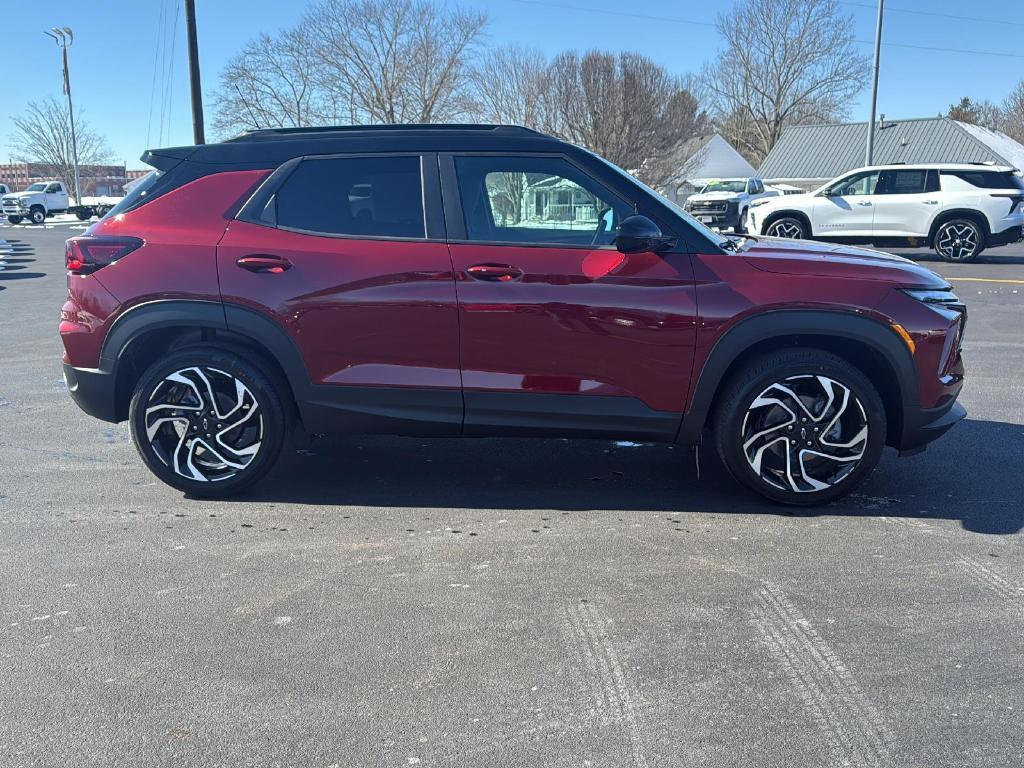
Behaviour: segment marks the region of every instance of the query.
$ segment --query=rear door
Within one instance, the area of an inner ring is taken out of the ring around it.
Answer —
[[[878,237],[892,236],[897,237],[910,236],[927,237],[932,222],[941,209],[938,171],[916,168],[902,169],[883,170],[874,197],[874,211],[873,227],[874,235]]]
[[[695,294],[690,256],[683,252],[622,254],[612,245],[619,222],[635,210],[632,202],[595,179],[588,171],[562,155],[442,155],[446,214],[459,301],[462,361],[467,434],[503,432],[617,434],[672,439],[687,396],[695,335]]]
[[[875,193],[880,173],[876,170],[855,173],[836,182],[823,194],[816,197],[812,209],[812,227],[814,235],[826,239],[831,235],[847,237],[870,237],[873,232],[874,205],[877,198]]]
[[[229,227],[218,248],[218,270],[224,302],[252,309],[274,320],[289,335],[301,354],[313,389],[311,396],[330,419],[333,410],[342,429],[450,434],[461,431],[462,407],[455,284],[441,218],[436,156],[404,155],[317,156],[299,159],[278,170]]]

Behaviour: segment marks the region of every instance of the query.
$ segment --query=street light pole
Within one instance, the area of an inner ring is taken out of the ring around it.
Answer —
[[[199,62],[195,9],[194,0],[184,0],[188,50],[188,56],[190,79],[191,102],[193,121],[194,143],[198,145],[205,143],[204,124]]]
[[[77,147],[77,138],[74,120],[73,106],[69,73],[67,47],[73,43],[73,32],[69,27],[55,28],[43,33],[54,39],[56,43],[62,50],[63,90],[67,97],[71,136],[73,171],[75,190],[75,200],[77,205],[82,205]]]
[[[873,77],[872,88],[870,118],[868,128],[865,165],[873,165],[875,125],[880,61],[880,52],[882,33],[884,4],[884,0],[878,0],[878,9],[872,79]]]

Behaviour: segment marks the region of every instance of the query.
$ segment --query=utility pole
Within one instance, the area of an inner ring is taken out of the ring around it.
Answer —
[[[193,122],[194,143],[197,145],[205,143],[204,123],[199,62],[195,9],[194,0],[184,0],[188,47],[188,56],[190,80],[191,103]]]
[[[74,181],[75,189],[75,199],[77,206],[82,204],[80,189],[79,167],[77,149],[77,137],[75,127],[71,89],[68,65],[67,47],[73,43],[73,32],[69,27],[55,28],[43,33],[54,39],[56,44],[62,49],[63,91],[67,97],[71,136]]]
[[[868,128],[865,165],[873,165],[875,127],[880,61],[880,52],[883,22],[884,0],[878,0],[878,9],[873,67],[870,118]]]

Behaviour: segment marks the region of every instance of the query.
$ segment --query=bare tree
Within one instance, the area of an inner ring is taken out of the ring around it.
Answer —
[[[486,17],[483,13],[440,4],[431,0],[321,0],[310,12],[306,20],[314,37],[320,87],[325,91],[343,94],[352,123],[421,123],[457,120],[468,114],[470,76],[468,60],[486,25]]]
[[[556,117],[549,61],[545,55],[538,50],[516,46],[506,46],[492,49],[482,55],[471,69],[470,75],[473,87],[473,115],[485,123],[512,124],[548,131],[555,125]]]
[[[557,56],[549,69],[557,114],[551,127],[553,132],[569,140],[587,147],[633,173],[652,186],[660,187],[678,170],[673,164],[677,159],[675,151],[680,144],[705,128],[707,120],[696,99],[680,78],[670,75],[665,68],[638,53],[615,54],[593,51],[582,55],[569,51]]]
[[[302,23],[275,36],[264,34],[246,44],[242,51],[233,57],[220,75],[220,87],[214,97],[214,129],[223,135],[243,129],[266,127],[299,127],[331,122],[337,107],[330,97],[317,87],[315,75],[315,51],[308,21]]]
[[[11,118],[16,130],[9,139],[12,159],[18,162],[36,162],[50,165],[54,174],[62,181],[67,189],[74,189],[74,180],[71,124],[66,107],[61,101],[51,97],[41,102],[30,102],[24,114]],[[94,130],[84,118],[84,113],[79,112],[76,122],[77,153],[80,166],[101,164],[109,160],[111,155],[104,138]]]
[[[958,121],[974,124],[997,131],[1001,124],[1003,116],[1000,107],[987,100],[975,101],[965,96],[956,104],[951,104],[946,116]]]
[[[1009,136],[1020,142],[1024,143],[1024,80],[1021,80],[1008,96],[1001,106],[1001,114],[1000,129]]]
[[[837,0],[740,0],[730,13],[719,15],[716,27],[727,45],[702,72],[702,87],[714,106],[721,132],[757,165],[777,142],[784,128],[794,124],[831,121],[845,116],[850,101],[865,85],[869,75],[869,60],[855,48],[852,17],[840,14]]]

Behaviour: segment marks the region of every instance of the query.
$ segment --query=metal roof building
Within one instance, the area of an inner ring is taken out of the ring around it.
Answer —
[[[918,163],[990,162],[1024,168],[1024,146],[999,132],[941,117],[902,120],[883,120],[876,126],[873,164]],[[856,123],[796,126],[788,127],[760,167],[760,176],[768,183],[788,183],[810,189],[864,164],[868,123]]]

